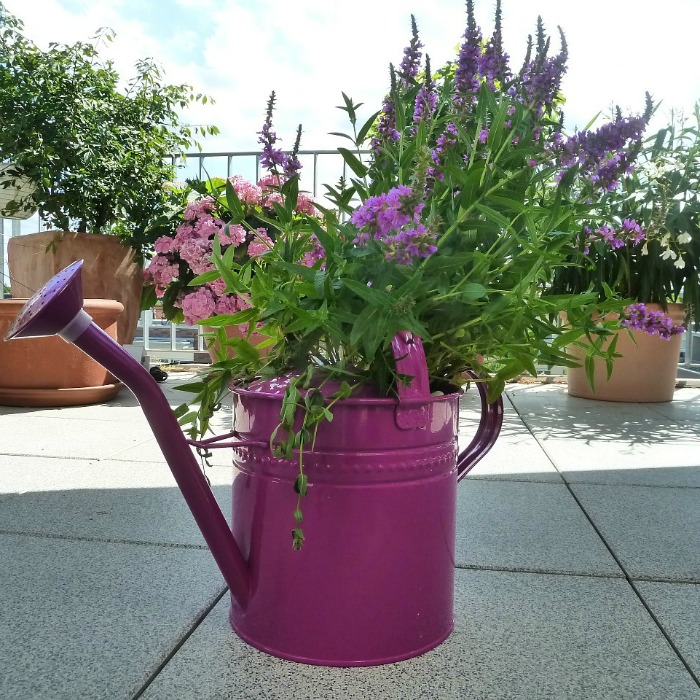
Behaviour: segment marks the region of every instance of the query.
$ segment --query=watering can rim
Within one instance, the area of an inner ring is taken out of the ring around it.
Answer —
[[[464,388],[444,382],[443,386],[447,390],[442,393],[422,396],[387,396],[354,394],[342,400],[343,404],[353,404],[394,406],[398,404],[411,405],[452,400],[455,396],[459,396],[465,393]],[[257,379],[247,386],[234,382],[229,383],[230,389],[236,394],[265,400],[278,401],[283,397],[289,380],[295,376],[300,376],[296,373],[287,373],[268,379]],[[322,392],[327,399],[336,388],[329,388]],[[371,383],[364,383],[362,388],[371,390],[375,389]],[[273,381],[284,380],[272,386],[269,386]],[[335,387],[339,382],[331,382],[331,387]]]

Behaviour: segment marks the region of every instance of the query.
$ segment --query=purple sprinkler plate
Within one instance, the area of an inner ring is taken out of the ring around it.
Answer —
[[[5,335],[5,339],[51,336],[61,332],[81,311],[83,302],[81,272],[83,261],[79,260],[65,268],[51,279],[29,299],[16,318]]]

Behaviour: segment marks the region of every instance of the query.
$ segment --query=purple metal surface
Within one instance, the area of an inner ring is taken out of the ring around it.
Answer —
[[[306,663],[345,666],[382,664],[409,658],[438,645],[450,634],[453,623],[454,546],[456,517],[458,393],[430,396],[421,342],[407,334],[399,334],[393,345],[399,372],[416,377],[409,387],[401,387],[399,400],[373,396],[371,387],[334,406],[332,423],[320,426],[313,451],[304,451],[303,464],[308,480],[308,494],[302,501],[306,542],[300,553],[291,549],[292,512],[297,504],[293,484],[299,470],[297,461],[276,459],[265,449],[244,447],[234,448],[233,530],[251,570],[251,597],[246,609],[233,600],[229,619],[237,633],[252,645],[274,655]],[[288,376],[234,389],[234,434],[250,441],[265,440],[276,427]],[[465,472],[492,446],[500,426],[502,403],[488,406],[482,393],[483,414],[476,437],[459,458]]]
[[[504,410],[503,401],[501,396],[494,402],[489,404],[487,400],[487,388],[484,382],[478,380],[478,375],[471,370],[466,373],[472,378],[479,392],[481,405],[481,415],[479,425],[475,434],[470,443],[459,455],[457,461],[457,478],[460,482],[474,466],[485,456],[495,443],[499,435],[502,426]]]
[[[234,446],[233,535],[161,390],[149,373],[94,323],[79,332],[67,333],[78,347],[99,362],[134,392],[142,407],[164,455],[232,593],[231,623],[240,636],[251,644],[274,655],[309,663],[344,666],[381,664],[415,656],[441,643],[452,630],[459,393],[430,396],[421,341],[407,333],[399,334],[393,345],[399,372],[415,377],[411,385],[399,388],[399,400],[374,396],[371,387],[363,387],[355,396],[334,405],[332,423],[322,425],[313,451],[305,450],[303,463],[308,479],[308,495],[303,499],[304,527],[307,542],[302,551],[291,550],[291,534],[296,497],[292,486],[298,472],[298,461],[273,458],[267,443],[276,426],[288,376],[234,389],[234,433],[192,443],[210,448],[230,437],[241,438]],[[48,334],[64,332],[82,312],[75,302],[80,266],[76,263],[53,280],[28,303],[28,310],[14,333]],[[483,410],[477,434],[459,458],[459,478],[491,448],[501,426],[502,404],[486,405],[484,388],[478,382]]]
[[[5,335],[5,339],[49,336],[58,334],[68,326],[81,311],[83,303],[81,274],[82,260],[71,264],[51,279],[42,289],[35,293],[22,309]]]

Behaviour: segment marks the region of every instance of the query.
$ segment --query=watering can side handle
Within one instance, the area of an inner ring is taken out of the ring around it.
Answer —
[[[481,399],[481,418],[475,435],[467,447],[459,454],[457,462],[457,481],[463,479],[467,474],[488,452],[493,446],[500,433],[504,414],[503,401],[501,396],[494,402],[489,404],[487,400],[487,388],[485,383],[481,381],[475,381]],[[477,374],[470,370],[466,373],[473,379],[478,380]]]

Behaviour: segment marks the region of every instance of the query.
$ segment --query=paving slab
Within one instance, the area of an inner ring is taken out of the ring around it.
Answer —
[[[700,489],[638,486],[618,486],[587,484],[573,484],[571,488],[609,545],[631,577],[700,582]]]
[[[683,658],[699,679],[700,677],[700,585],[641,581],[635,584],[645,601]]]
[[[77,469],[77,484],[73,488],[79,488],[82,475],[88,474],[91,470],[98,469],[99,460],[68,460],[59,458],[39,457],[31,455],[6,455],[0,454],[0,495],[17,494],[33,491],[47,491],[57,490],[68,483],[67,479],[72,479]]]
[[[136,546],[5,535],[0,537],[0,605],[3,611],[0,639],[0,697],[15,700],[51,699],[130,700],[223,590],[223,582],[208,551],[170,547]]]
[[[368,668],[326,668],[299,664],[271,657],[247,645],[232,632],[227,621],[228,600],[222,599],[144,692],[144,700],[200,699],[233,700],[289,698],[407,700],[440,699],[533,700],[538,698],[616,700],[698,700],[700,691],[626,582],[602,578],[459,570],[456,579],[456,625],[454,633],[440,647],[417,658],[390,665]]]
[[[139,464],[108,461],[91,462],[87,461],[37,460],[26,479],[38,484],[37,489],[0,502],[0,532],[32,534],[128,542],[176,544],[186,546],[204,547],[205,543],[168,467],[162,464],[145,468]],[[215,494],[228,521],[231,513],[231,476],[228,470],[220,469],[206,470]],[[20,481],[15,483],[22,487],[27,484]]]
[[[509,388],[508,394],[519,414],[532,432],[540,445],[567,482],[680,486],[700,486],[700,454],[696,447],[700,442],[700,421],[680,420],[671,414],[681,414],[684,403],[694,402],[700,391],[696,389],[684,390],[686,398],[670,404],[633,404],[587,400],[568,396],[565,385],[526,385]]]
[[[108,457],[113,453],[129,446],[134,446],[152,439],[152,434],[146,422],[141,420],[124,423],[117,423],[109,420],[89,419],[73,420],[46,414],[33,414],[25,416],[13,415],[7,430],[0,431],[0,454],[31,455],[50,457],[97,459]]]
[[[468,477],[458,487],[456,562],[460,567],[567,573],[621,577],[623,573],[564,485],[540,483],[472,480]]]
[[[514,480],[541,481],[553,483],[563,483],[561,475],[526,426],[522,422],[508,398],[504,396],[504,417],[502,429],[495,444],[482,460],[469,472],[469,478],[507,479]],[[471,391],[460,402],[459,439],[459,449],[463,450],[474,435],[480,415],[480,409],[477,397]]]
[[[147,423],[144,417],[145,434],[151,434],[151,438],[134,445],[130,445],[115,448],[109,455],[110,459],[151,463],[161,463],[165,461],[157,441],[153,438]],[[232,430],[231,406],[224,405],[211,420],[211,433],[206,436],[207,438],[228,433]],[[232,461],[232,454],[229,448],[211,449],[211,455],[208,459],[211,465],[231,467]]]

